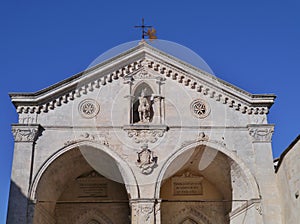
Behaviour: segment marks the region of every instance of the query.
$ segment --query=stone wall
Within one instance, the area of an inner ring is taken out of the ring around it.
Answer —
[[[277,178],[280,194],[281,203],[284,222],[286,224],[295,223],[299,223],[300,200],[299,196],[300,190],[300,141],[300,134],[284,152],[280,158],[278,162],[277,169],[276,168],[277,174]]]

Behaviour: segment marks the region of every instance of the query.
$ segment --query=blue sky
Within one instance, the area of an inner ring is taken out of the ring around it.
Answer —
[[[275,93],[277,97],[276,101],[269,114],[269,122],[276,124],[273,139],[273,147],[274,157],[278,157],[281,153],[299,133],[299,113],[300,105],[298,104],[300,76],[300,4],[299,0],[283,1],[261,1],[256,0],[248,1],[204,1],[200,0],[178,1],[98,1],[94,0],[86,1],[18,1],[0,1],[0,63],[1,67],[0,98],[2,107],[0,111],[1,133],[0,180],[0,223],[5,223],[9,184],[13,151],[13,138],[11,132],[10,124],[17,121],[16,112],[8,97],[8,92],[34,92],[64,79],[83,70],[98,56],[105,51],[120,44],[140,38],[140,32],[132,27],[140,23],[142,17],[146,18],[145,22],[154,26],[160,39],[172,41],[183,45],[191,49],[201,56],[209,64],[216,76],[252,93]]]

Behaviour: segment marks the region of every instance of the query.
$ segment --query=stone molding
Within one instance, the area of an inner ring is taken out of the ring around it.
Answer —
[[[42,129],[40,125],[38,124],[30,124],[26,125],[22,124],[13,124],[12,127],[12,131],[14,138],[15,142],[35,142],[40,134],[41,134]]]
[[[272,135],[274,131],[274,125],[268,125],[270,124],[263,125],[259,124],[261,125],[248,125],[249,134],[252,138],[252,141],[255,142],[271,142],[272,138]]]
[[[11,95],[12,99],[16,104],[18,113],[45,113],[82,96],[118,79],[124,77],[128,77],[129,74],[136,75],[140,78],[144,76],[143,71],[153,71],[163,79],[170,79],[176,81],[189,88],[201,93],[204,97],[211,98],[236,110],[248,114],[267,114],[269,110],[268,108],[273,102],[274,96],[266,96],[266,99],[262,99],[262,97],[257,95],[252,95],[235,87],[231,86],[223,81],[213,77],[198,69],[192,68],[184,63],[180,62],[187,69],[180,69],[170,65],[170,63],[144,57],[143,59],[139,59],[107,74],[104,74],[88,81],[70,88],[72,90],[54,93],[56,96],[51,97],[52,100],[44,103],[33,102],[29,104],[31,100],[26,98],[26,105],[22,105],[23,99],[17,95],[14,100],[14,95]],[[145,46],[145,52],[152,51],[157,54],[153,48]],[[168,56],[164,55],[165,58],[169,59]],[[203,75],[203,78],[199,76],[199,74]],[[218,83],[208,83],[213,81]],[[256,102],[258,106],[253,106]],[[226,87],[230,89],[225,91]],[[230,93],[231,89],[233,93]],[[195,76],[198,74],[199,77]]]
[[[129,138],[132,138],[135,143],[154,143],[158,141],[158,139],[163,137],[168,128],[166,125],[154,125],[148,124],[150,125],[127,125],[122,128],[126,131]]]

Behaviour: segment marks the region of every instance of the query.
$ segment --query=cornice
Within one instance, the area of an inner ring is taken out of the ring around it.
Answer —
[[[174,57],[146,44],[142,43],[136,47],[74,76],[61,82],[35,93],[11,93],[10,97],[16,108],[18,113],[45,113],[84,95],[123,77],[135,73],[145,65],[148,69],[169,80],[177,81],[183,85],[200,93],[205,97],[210,98],[240,112],[250,114],[267,114],[274,101],[275,96],[271,94],[257,95],[253,95],[230,84],[216,77],[190,65]]]

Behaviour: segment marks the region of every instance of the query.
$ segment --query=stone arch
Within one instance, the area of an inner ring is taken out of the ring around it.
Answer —
[[[184,153],[193,148],[195,148],[199,146],[209,147],[210,149],[215,150],[222,153],[226,156],[231,160],[233,164],[231,165],[237,169],[239,169],[239,171],[243,176],[245,179],[248,186],[250,186],[249,191],[249,199],[258,199],[260,198],[260,194],[258,185],[255,178],[248,167],[246,165],[235,153],[231,151],[221,144],[213,142],[214,141],[201,141],[197,142],[193,142],[182,147],[177,150],[171,155],[170,156],[163,165],[160,171],[156,182],[155,193],[154,197],[156,198],[160,198],[160,193],[161,185],[168,168],[175,159]]]
[[[195,224],[212,224],[206,216],[197,209],[193,208],[189,208],[187,209],[183,209],[173,216],[168,223],[171,224],[175,223],[184,224],[188,223]],[[181,218],[183,216],[186,218]],[[189,221],[191,222],[188,222]]]
[[[93,209],[88,211],[87,211],[81,214],[75,216],[73,220],[73,223],[76,224],[113,224],[113,222],[105,215],[101,212],[97,210]]]
[[[91,195],[91,198],[82,200],[80,194],[82,194],[80,183],[83,183],[81,178],[91,178],[90,174],[95,173],[94,168],[86,160],[82,152],[82,148],[89,150],[96,150],[102,155],[106,155],[103,159],[101,156],[101,164],[108,158],[110,163],[114,163],[112,168],[115,172],[117,170],[123,181],[119,183],[100,174],[95,176],[102,179],[96,179],[97,183],[105,184],[103,192],[111,192],[101,194],[110,200],[114,200],[114,206],[117,207],[120,203],[125,206],[123,210],[122,217],[127,217],[129,213],[129,204],[128,199],[139,196],[138,190],[133,173],[125,161],[121,159],[118,155],[105,145],[100,144],[96,142],[83,140],[75,143],[72,143],[55,152],[41,167],[35,178],[30,190],[30,194],[31,200],[35,201],[33,219],[35,223],[43,223],[47,220],[62,220],[71,218],[70,208],[73,206],[80,212],[98,207],[88,202],[95,200],[101,200],[101,195],[99,199]],[[109,210],[104,203],[100,208],[107,212]],[[113,190],[118,192],[115,198]],[[67,212],[64,216],[64,208]],[[99,222],[102,223],[113,223],[111,222]],[[82,180],[87,182],[87,179]],[[90,221],[87,218],[86,222]],[[99,218],[94,220],[99,220]]]
[[[197,213],[194,211],[202,211],[196,217],[203,213],[209,218],[207,222],[201,221],[196,221],[199,223],[229,223],[234,214],[238,213],[247,215],[255,211],[255,209],[249,210],[253,201],[260,202],[259,188],[255,179],[251,172],[244,162],[233,152],[228,149],[221,143],[207,140],[199,140],[201,141],[189,142],[184,145],[167,158],[159,172],[155,189],[155,198],[161,200],[161,218],[163,222],[167,222],[172,218],[171,214],[180,214],[179,211],[189,211],[189,213]],[[181,223],[183,219],[189,217],[190,214],[181,213],[173,223]],[[193,189],[189,188],[186,181],[192,181],[193,185]],[[195,181],[201,182],[195,186]],[[243,212],[240,208],[246,208]]]
[[[126,189],[131,198],[138,198],[140,194],[139,191],[136,179],[132,170],[126,162],[116,153],[108,147],[104,145],[95,142],[89,141],[80,141],[63,147],[57,151],[50,157],[48,158],[40,168],[35,176],[30,188],[29,195],[30,200],[35,201],[36,199],[37,188],[38,188],[40,181],[45,172],[51,165],[55,161],[61,156],[69,152],[73,149],[85,146],[93,147],[103,151],[105,153],[106,153],[115,160],[118,164],[118,168],[120,169],[120,173],[124,181]]]

